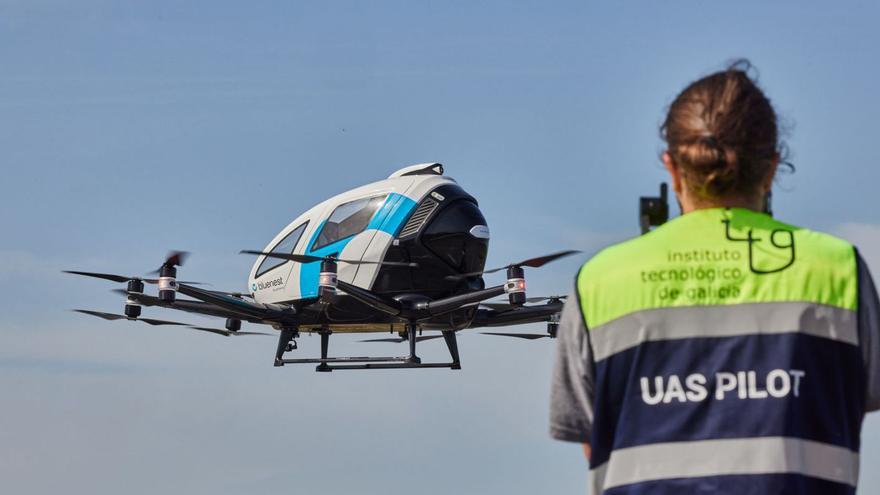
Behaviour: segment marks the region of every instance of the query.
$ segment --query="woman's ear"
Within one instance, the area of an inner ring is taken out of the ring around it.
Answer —
[[[693,206],[690,200],[686,195],[684,189],[683,179],[681,171],[673,161],[668,152],[664,152],[662,155],[662,160],[670,176],[677,203],[682,214],[686,213],[692,210]]]
[[[779,154],[777,152],[771,162],[770,167],[768,171],[768,175],[764,179],[762,185],[763,189],[763,193],[766,194],[770,192],[772,188],[773,181],[776,175],[780,158]]]
[[[676,194],[680,196],[682,188],[680,171],[671,158],[667,150],[662,155],[662,160],[666,169],[669,173],[671,177],[673,190]]]

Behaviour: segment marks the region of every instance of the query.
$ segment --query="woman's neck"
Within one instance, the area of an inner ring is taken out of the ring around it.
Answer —
[[[765,198],[761,196],[748,198],[744,197],[720,198],[710,198],[712,199],[694,197],[686,192],[682,194],[677,195],[682,214],[686,214],[696,210],[715,208],[741,208],[761,212],[765,211]]]

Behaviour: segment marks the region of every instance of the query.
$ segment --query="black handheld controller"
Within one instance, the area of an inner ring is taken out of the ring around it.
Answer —
[[[652,226],[658,226],[668,221],[669,217],[668,192],[668,187],[665,182],[660,184],[660,193],[659,197],[655,197],[643,196],[639,198],[639,221],[642,234],[647,233]]]

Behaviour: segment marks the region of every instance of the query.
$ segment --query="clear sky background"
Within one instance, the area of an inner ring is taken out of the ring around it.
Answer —
[[[311,367],[272,368],[274,338],[226,339],[180,329],[104,321],[69,312],[70,307],[122,312],[122,301],[107,282],[61,275],[62,268],[141,274],[158,266],[169,248],[194,252],[181,276],[241,291],[253,259],[235,254],[241,249],[260,249],[295,216],[325,198],[417,162],[436,161],[479,199],[492,231],[490,266],[570,247],[590,252],[637,233],[637,196],[654,193],[661,179],[659,125],[670,100],[692,79],[721,68],[733,57],[748,56],[760,71],[760,81],[786,122],[797,173],[780,178],[774,211],[787,221],[843,235],[857,243],[876,271],[880,269],[880,217],[877,213],[880,15],[876,2],[492,2],[484,1],[390,2],[145,2],[0,0],[0,481],[8,493],[383,493],[584,493],[587,471],[578,446],[551,441],[546,432],[553,341],[510,341],[472,334],[461,335],[462,371],[435,370],[314,373]],[[880,419],[870,417],[865,424],[861,494],[880,491]],[[531,295],[567,292],[583,255],[530,273]],[[337,353],[388,353],[380,344],[361,344],[342,336],[330,344]],[[206,318],[147,308],[144,315],[211,324]],[[421,346],[426,357],[443,357],[444,345],[434,340]],[[317,353],[316,337],[302,339],[302,354]]]

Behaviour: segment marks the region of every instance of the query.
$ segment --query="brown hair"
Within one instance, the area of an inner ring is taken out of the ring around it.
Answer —
[[[785,145],[780,140],[776,114],[769,100],[748,73],[752,65],[746,60],[739,60],[730,65],[727,69],[704,77],[690,84],[673,101],[661,129],[661,136],[667,142],[668,152],[672,160],[682,171],[691,191],[704,198],[724,198],[753,195],[772,167],[772,163],[785,153]]]

